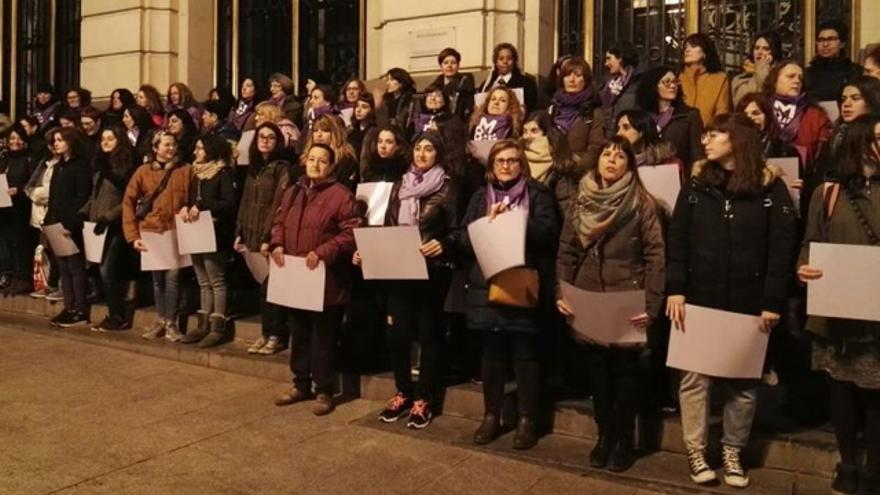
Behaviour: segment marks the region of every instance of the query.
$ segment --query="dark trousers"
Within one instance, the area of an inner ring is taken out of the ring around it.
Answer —
[[[28,223],[29,218],[26,216],[22,217],[18,212],[11,212],[15,214],[0,218],[0,220],[10,222],[0,229],[0,244],[2,244],[4,255],[3,265],[0,270],[9,272],[16,279],[30,282],[32,278],[34,252],[37,242],[37,233]]]
[[[536,351],[538,346],[536,335],[523,332],[495,331],[490,330],[484,334],[482,373],[485,412],[500,415],[502,411],[508,361],[512,361],[517,387],[517,408],[519,415],[534,418],[536,413],[539,390],[539,368]]]
[[[128,246],[121,232],[117,231],[110,231],[107,236],[103,259],[99,270],[105,298],[109,311],[109,315],[124,319],[126,315],[124,301],[127,289],[125,282],[125,274],[127,266]]]
[[[832,380],[831,391],[831,415],[842,463],[854,465],[858,462],[858,446],[857,439],[859,428],[859,419],[864,414],[864,441],[866,448],[866,471],[872,474],[880,474],[880,390],[864,389],[857,386],[850,382],[844,382]]]
[[[261,300],[260,304],[261,318],[262,335],[267,338],[273,336],[277,337],[286,345],[290,345],[290,335],[287,320],[288,308],[271,303],[266,300],[267,288],[267,283],[261,285]]]
[[[419,400],[432,401],[442,376],[441,359],[445,337],[444,303],[451,276],[451,271],[444,269],[431,270],[430,279],[426,281],[401,281],[391,284],[387,300],[388,322],[388,341],[391,363],[398,391],[409,397]],[[410,342],[413,336],[417,338],[421,348],[421,354],[418,385],[413,384],[411,372]]]
[[[75,255],[58,258],[58,262],[61,282],[64,298],[64,305],[66,310],[70,310],[88,314],[87,299],[88,284],[84,256],[81,252]]]
[[[600,436],[633,439],[636,414],[641,394],[640,363],[640,350],[601,346],[587,344],[587,353],[590,385],[593,396],[594,417],[598,427]]]
[[[338,333],[342,322],[344,306],[327,307],[321,312],[293,309],[288,310],[288,323],[292,341],[290,364],[294,387],[303,391],[310,391],[312,382],[315,382],[315,393],[333,395],[335,378],[334,356]]]

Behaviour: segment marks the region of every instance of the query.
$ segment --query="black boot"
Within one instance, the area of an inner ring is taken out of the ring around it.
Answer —
[[[225,326],[226,320],[223,315],[215,314],[211,314],[209,319],[210,333],[199,342],[199,347],[204,348],[212,347],[220,344],[227,338]]]
[[[208,314],[200,310],[197,314],[198,323],[196,328],[187,331],[187,333],[182,337],[181,342],[184,343],[195,343],[200,341],[209,334],[209,321]]]
[[[513,447],[518,450],[526,450],[531,448],[536,444],[538,439],[536,423],[533,418],[525,416],[521,416],[518,421],[513,441]]]
[[[617,441],[614,448],[611,452],[606,466],[609,471],[616,472],[623,472],[629,469],[635,463],[635,455],[633,449],[633,442],[631,438],[624,437],[620,437]]]
[[[842,463],[838,463],[836,467],[836,473],[831,487],[836,491],[841,493],[852,494],[856,493],[859,484],[858,480],[859,469],[857,465]]]
[[[595,446],[590,453],[589,460],[590,467],[600,469],[605,468],[608,464],[611,453],[614,446],[614,442],[611,435],[607,433],[603,434],[600,428],[600,435]]]
[[[501,426],[499,415],[487,412],[484,416],[482,423],[474,434],[473,439],[474,444],[483,445],[490,443],[496,439],[499,434]]]

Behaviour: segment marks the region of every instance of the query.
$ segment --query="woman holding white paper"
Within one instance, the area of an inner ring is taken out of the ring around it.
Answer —
[[[176,213],[185,205],[189,194],[191,168],[190,164],[177,162],[177,143],[174,136],[164,131],[159,131],[153,135],[148,161],[138,168],[127,185],[123,198],[123,231],[126,239],[143,258],[148,248],[142,239],[142,232],[160,234],[174,230]],[[141,336],[146,339],[155,339],[164,336],[170,341],[177,342],[184,336],[178,329],[179,269],[173,269],[152,271],[153,292],[158,318]],[[142,204],[148,201],[151,207],[138,207],[139,199]]]
[[[664,245],[657,205],[640,181],[632,148],[625,138],[615,135],[601,150],[598,167],[585,175],[567,213],[560,239],[556,268],[558,280],[588,291],[607,292],[645,290],[645,308],[643,313],[631,316],[630,324],[645,331],[662,310],[664,285]],[[589,375],[599,435],[598,443],[590,454],[590,466],[620,472],[629,469],[635,461],[634,448],[635,419],[640,395],[639,364],[640,348],[602,345],[588,341]],[[574,310],[558,291],[555,305],[565,316],[574,316]]]
[[[316,395],[312,412],[316,415],[327,415],[334,410],[333,395],[335,380],[334,353],[345,306],[350,298],[350,265],[348,261],[355,249],[353,229],[359,226],[360,220],[356,213],[353,193],[334,179],[335,153],[331,147],[323,144],[314,144],[308,149],[304,159],[306,175],[286,192],[274,218],[270,243],[273,262],[283,267],[285,256],[305,257],[305,266],[312,270],[326,268],[326,280],[324,288],[323,311],[319,312],[297,309],[286,309],[292,341],[290,364],[293,375],[293,387],[276,399],[275,403],[280,406],[311,399],[313,381]]]
[[[269,257],[269,245],[274,214],[281,202],[284,192],[299,176],[288,161],[284,159],[285,150],[283,134],[279,128],[270,122],[257,126],[250,152],[251,160],[242,189],[241,200],[238,209],[233,246],[234,250],[243,254],[248,252],[259,253],[265,257]],[[265,300],[267,287],[265,280],[261,285],[261,335],[248,349],[248,353],[270,355],[282,351],[288,347],[289,337],[284,309]]]
[[[539,391],[539,363],[537,357],[540,309],[545,309],[552,299],[553,271],[559,228],[559,220],[553,195],[547,187],[531,179],[528,162],[522,149],[512,140],[495,143],[488,158],[491,167],[486,175],[487,185],[476,192],[472,198],[462,223],[468,224],[487,216],[491,219],[508,211],[523,212],[527,215],[525,244],[526,266],[536,270],[543,276],[539,283],[542,293],[538,308],[525,308],[495,305],[489,301],[489,284],[475,260],[473,247],[467,229],[459,229],[456,238],[462,257],[470,261],[465,297],[467,324],[469,328],[482,331],[484,339],[482,365],[484,408],[484,420],[472,438],[476,444],[491,443],[501,432],[501,420],[508,361],[512,361],[517,383],[517,410],[519,417],[513,442],[515,448],[528,449],[537,442],[536,421]]]
[[[92,166],[94,171],[92,193],[88,201],[81,210],[87,217],[88,221],[94,223],[93,232],[96,235],[106,234],[103,255],[100,265],[100,275],[108,310],[108,316],[93,328],[99,331],[112,331],[126,329],[131,325],[124,306],[126,267],[129,251],[121,227],[123,193],[136,168],[134,148],[126,138],[124,130],[118,127],[113,127],[102,130],[100,146],[96,153]]]
[[[390,283],[387,304],[388,338],[390,357],[398,391],[378,417],[385,422],[394,422],[409,413],[408,427],[420,429],[428,426],[432,417],[432,405],[441,375],[440,360],[445,330],[443,309],[452,274],[451,252],[453,248],[455,230],[458,225],[456,187],[444,169],[446,155],[441,136],[435,132],[427,132],[416,138],[412,154],[412,164],[392,191],[386,221],[387,226],[407,225],[419,227],[422,239],[421,253],[427,258],[429,279],[425,281],[397,281]],[[421,348],[421,363],[418,383],[412,383],[410,343],[412,335],[417,335]]]
[[[862,470],[862,485],[867,488],[866,493],[880,493],[880,356],[880,323],[862,320],[809,316],[806,328],[814,334],[812,368],[827,372],[831,378],[831,413],[841,459],[832,487],[840,493],[854,493],[859,483],[860,471],[857,441],[860,417],[864,417],[864,441],[867,452],[866,463]],[[880,133],[880,116],[861,116],[852,122],[840,146],[838,157],[830,174],[830,182],[816,189],[812,196],[807,217],[807,227],[798,262],[798,279],[807,284],[823,277],[823,270],[810,263],[810,244],[815,242],[850,245],[880,245],[880,182],[878,140]]]
[[[213,253],[199,253],[190,255],[200,290],[200,308],[197,313],[198,326],[182,337],[182,343],[197,343],[204,348],[215,346],[226,338],[226,319],[227,297],[226,268],[234,235],[236,208],[238,195],[235,173],[231,166],[231,149],[227,141],[219,136],[204,136],[196,140],[188,202],[177,214],[186,222],[197,221],[201,212],[210,212],[213,223],[217,251]]]
[[[9,258],[4,258],[0,276],[0,290],[16,295],[29,293],[32,289],[32,264],[34,252],[37,242],[37,236],[29,224],[31,208],[31,201],[25,193],[25,188],[35,168],[38,153],[42,154],[44,149],[34,150],[29,149],[27,131],[19,124],[14,124],[4,135],[8,145],[6,149],[0,151],[0,172],[5,178],[6,189],[0,191],[12,205],[0,209],[0,245],[4,248]]]
[[[52,175],[47,213],[43,223],[43,227],[61,223],[64,230],[64,234],[75,242],[79,252],[66,256],[58,256],[58,262],[64,299],[64,310],[51,320],[53,325],[67,327],[88,323],[89,319],[87,296],[88,287],[82,237],[82,221],[78,213],[89,197],[91,189],[91,176],[88,164],[83,161],[82,140],[81,134],[76,129],[63,129],[54,135],[54,148],[60,159]]]
[[[703,141],[707,160],[694,164],[690,179],[679,195],[668,234],[667,269],[667,314],[673,323],[673,331],[700,332],[699,328],[686,327],[685,303],[750,315],[761,315],[761,331],[768,332],[778,323],[787,297],[795,238],[794,208],[786,186],[773,170],[765,166],[759,132],[746,117],[739,115],[719,115],[707,125]],[[679,393],[685,444],[687,448],[691,480],[700,484],[715,481],[716,475],[706,462],[705,453],[707,442],[710,392],[714,385],[722,387],[728,394],[725,402],[723,448],[724,482],[731,486],[744,487],[750,482],[740,462],[740,451],[747,446],[755,410],[758,381],[753,380],[711,377],[686,370],[682,375]]]

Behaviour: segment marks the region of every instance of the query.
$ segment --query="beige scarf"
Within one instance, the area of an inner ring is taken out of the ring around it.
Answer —
[[[203,163],[193,163],[193,174],[200,180],[210,180],[225,167],[225,163],[222,161],[217,160]]]
[[[525,147],[524,152],[529,164],[532,179],[533,179],[546,185],[554,165],[550,150],[549,140],[547,136],[540,136],[524,141]]]
[[[572,220],[576,223],[576,230],[583,246],[587,247],[608,232],[611,227],[629,221],[637,211],[639,204],[639,196],[634,175],[630,170],[620,179],[609,187],[602,188],[596,178],[598,171],[591,171],[584,176],[580,182],[577,199],[573,204]]]

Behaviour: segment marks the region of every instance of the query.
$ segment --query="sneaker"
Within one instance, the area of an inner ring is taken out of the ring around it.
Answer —
[[[165,329],[165,337],[168,341],[173,342],[180,342],[183,337],[183,335],[179,330],[176,324],[172,322],[166,322]]]
[[[389,402],[385,409],[379,414],[379,420],[386,423],[391,423],[395,422],[408,413],[413,404],[411,399],[399,392],[389,401]]]
[[[69,312],[69,317],[58,322],[58,325],[62,328],[69,328],[82,325],[85,325],[89,323],[89,319],[83,312],[75,311]]]
[[[740,488],[746,488],[749,484],[749,479],[741,465],[740,456],[740,449],[725,445],[722,450],[722,458],[724,473],[724,483],[730,486]]]
[[[409,418],[407,422],[407,428],[422,429],[427,427],[431,423],[432,415],[430,404],[424,400],[416,400],[413,405],[410,411]]]
[[[90,330],[94,332],[101,332],[104,325],[108,324],[108,323],[111,318],[108,314],[100,323],[99,323],[91,327]]]
[[[70,318],[69,314],[72,311],[64,309],[53,318],[50,321],[50,325],[58,327],[61,321],[66,321]]]
[[[53,302],[59,302],[64,300],[64,296],[63,291],[59,290],[54,290],[46,295],[45,299],[48,301]]]
[[[105,319],[97,328],[97,332],[111,332],[125,330],[129,329],[131,326],[131,322],[121,317],[116,316],[112,316]]]
[[[286,349],[286,345],[281,341],[279,337],[273,335],[269,337],[268,341],[266,343],[257,353],[264,355],[269,355],[277,353],[282,351]]]
[[[253,354],[258,354],[262,347],[266,345],[267,341],[266,337],[260,336],[257,341],[256,341],[248,348],[247,352]]]
[[[312,408],[312,413],[317,416],[321,416],[329,414],[333,411],[335,407],[333,401],[332,397],[328,394],[319,393],[316,397],[314,404]]]
[[[274,403],[278,406],[285,406],[310,399],[312,398],[311,393],[292,387],[292,388],[275,399]]]
[[[690,477],[694,483],[701,484],[711,483],[717,479],[715,471],[711,469],[711,468],[706,461],[704,451],[702,450],[688,450],[688,460],[690,472]]]
[[[50,289],[49,288],[45,288],[43,289],[37,290],[30,293],[29,295],[31,298],[40,299],[45,299],[48,294],[50,293]]]
[[[160,318],[154,322],[151,326],[147,328],[146,332],[142,334],[142,338],[149,340],[153,340],[163,336],[165,333],[166,324],[164,319]]]

